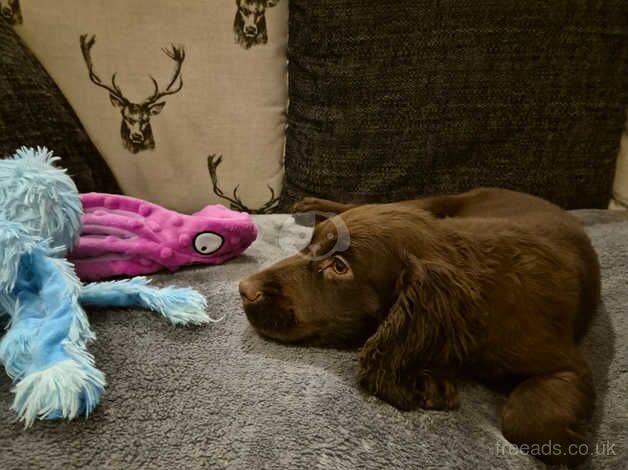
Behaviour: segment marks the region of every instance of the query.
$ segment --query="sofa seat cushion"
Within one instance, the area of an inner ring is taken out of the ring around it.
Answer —
[[[244,255],[221,266],[186,270],[153,276],[156,285],[194,286],[208,297],[211,316],[225,320],[204,328],[175,328],[145,311],[111,309],[88,312],[97,339],[90,347],[109,382],[101,403],[92,416],[68,423],[42,422],[25,432],[9,409],[11,398],[9,379],[0,376],[0,441],[4,468],[64,468],[88,465],[94,468],[166,468],[303,469],[370,468],[542,469],[546,466],[507,442],[501,435],[499,413],[505,397],[472,382],[461,390],[461,408],[452,412],[400,411],[363,392],[356,383],[357,361],[355,352],[287,346],[262,339],[249,325],[242,310],[237,285],[241,278],[290,254],[303,243],[310,230],[296,225],[288,215],[255,216],[261,236]],[[625,468],[625,431],[628,427],[625,393],[628,388],[628,324],[625,320],[628,278],[628,217],[598,210],[577,212],[598,251],[602,269],[602,302],[581,350],[592,366],[598,402],[593,420],[592,450],[597,452],[585,468],[606,470]]]

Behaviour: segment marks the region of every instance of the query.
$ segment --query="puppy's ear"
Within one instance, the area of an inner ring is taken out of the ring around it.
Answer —
[[[321,213],[316,212],[294,212],[293,217],[294,221],[299,225],[310,227],[314,227],[321,223],[330,217]]]
[[[300,225],[315,226],[324,221],[358,206],[360,204],[340,203],[323,199],[311,197],[307,197],[293,204],[292,211],[295,221]]]
[[[410,254],[398,279],[395,291],[396,299],[387,316],[373,336],[367,340],[360,353],[360,382],[367,390],[398,408],[406,410],[415,408],[421,400],[421,393],[417,380],[423,370],[449,368],[462,361],[474,344],[472,319],[475,315],[480,297],[479,289],[468,275],[447,262],[421,260]]]

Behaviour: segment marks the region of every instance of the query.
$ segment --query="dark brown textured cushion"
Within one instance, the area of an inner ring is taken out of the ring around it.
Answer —
[[[553,2],[502,0],[459,1],[339,0],[290,0],[289,74],[290,100],[282,209],[306,194],[344,201],[388,201],[490,185],[522,190],[542,196],[569,208],[602,207],[608,204],[628,93],[628,2],[621,0]]]
[[[38,61],[23,44],[7,22],[0,16],[0,158],[6,157],[22,146],[46,146],[62,159],[60,164],[66,168],[81,192],[119,192],[119,188],[110,170],[90,140],[73,111],[57,87]]]

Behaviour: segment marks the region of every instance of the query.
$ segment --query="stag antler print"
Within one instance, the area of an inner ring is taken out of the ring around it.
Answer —
[[[153,83],[155,89],[153,95],[146,100],[146,104],[152,104],[162,97],[176,93],[181,90],[183,86],[183,82],[181,74],[181,70],[182,64],[185,59],[185,52],[183,48],[171,45],[171,49],[162,48],[163,52],[176,63],[175,72],[169,84],[163,92],[159,92],[159,86],[156,80],[151,75],[150,78]],[[178,81],[178,86],[173,89],[173,85]]]
[[[237,193],[240,185],[236,186],[233,191],[233,197],[229,197],[222,191],[218,185],[217,168],[222,161],[222,155],[212,154],[208,156],[208,167],[213,188],[213,192],[220,198],[229,202],[231,210],[237,210],[242,212],[246,212],[250,214],[266,214],[272,212],[278,203],[280,197],[276,197],[274,189],[270,185],[266,185],[270,191],[270,199],[262,206],[256,209],[252,209],[244,205]]]
[[[125,148],[133,153],[155,148],[155,142],[150,121],[151,117],[159,114],[163,109],[166,103],[157,101],[165,96],[172,95],[180,91],[184,85],[181,72],[182,65],[185,59],[185,52],[183,47],[171,45],[171,49],[161,49],[169,58],[175,62],[175,71],[168,85],[164,91],[160,91],[156,78],[149,75],[154,87],[154,93],[145,100],[139,103],[132,102],[125,97],[116,82],[116,73],[112,74],[111,85],[105,84],[95,72],[91,52],[96,40],[95,35],[89,36],[85,34],[80,36],[81,49],[89,74],[90,80],[99,87],[108,91],[112,105],[119,108],[122,116],[121,133],[122,142]]]
[[[108,91],[112,97],[114,97],[121,102],[128,103],[128,100],[124,97],[122,92],[115,82],[116,77],[116,73],[113,73],[111,81],[113,85],[109,86],[102,82],[102,81],[94,71],[93,61],[91,55],[91,50],[95,42],[95,36],[87,37],[89,36],[85,34],[80,36],[80,41],[83,57],[87,66],[90,80],[98,86]]]

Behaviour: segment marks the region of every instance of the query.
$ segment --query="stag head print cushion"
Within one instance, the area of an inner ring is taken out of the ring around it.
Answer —
[[[235,209],[253,212],[269,212],[276,206],[283,174],[284,125],[287,102],[286,60],[288,0],[100,0],[87,2],[82,0],[29,0],[21,2],[22,24],[15,27],[65,93],[92,139],[107,161],[125,193],[183,212],[193,212],[210,203],[220,203]]]

